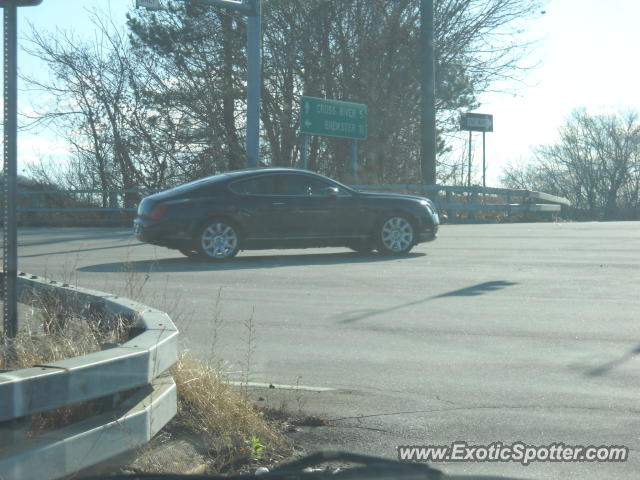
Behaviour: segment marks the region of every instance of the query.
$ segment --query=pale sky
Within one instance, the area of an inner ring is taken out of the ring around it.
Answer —
[[[584,106],[591,112],[609,112],[621,109],[640,109],[640,62],[638,34],[640,27],[640,0],[551,0],[545,7],[546,14],[537,20],[531,31],[532,37],[541,39],[537,53],[542,63],[526,82],[531,86],[521,88],[518,96],[500,95],[487,95],[481,98],[483,105],[476,111],[494,114],[494,133],[487,134],[488,184],[495,184],[501,165],[511,160],[531,158],[531,148],[554,141],[558,129],[573,109]],[[481,159],[481,134],[477,134],[478,142],[477,158]]]
[[[640,27],[640,0],[548,0],[544,8],[546,13],[527,26],[529,38],[541,40],[535,54],[542,64],[527,77],[526,85],[517,86],[517,94],[488,94],[481,97],[482,106],[475,111],[494,114],[494,132],[487,134],[488,185],[496,185],[502,165],[510,161],[531,158],[531,150],[536,146],[554,141],[557,131],[573,108],[582,107],[595,112],[632,108],[640,110],[640,62],[638,34]],[[19,8],[19,36],[27,32],[27,21],[42,29],[74,29],[85,35],[91,35],[92,30],[88,10],[95,8],[110,11],[115,23],[122,21],[127,10],[134,4],[136,0],[44,0],[40,6]],[[52,155],[63,158],[66,150],[64,143],[44,136],[22,135],[19,147],[19,169],[42,156]],[[21,52],[18,57],[21,70],[26,73],[37,71],[40,67]],[[475,162],[481,159],[481,134],[475,134],[474,157]],[[30,105],[25,93],[21,93],[20,108],[24,110]],[[458,148],[466,141],[466,136],[462,135]]]

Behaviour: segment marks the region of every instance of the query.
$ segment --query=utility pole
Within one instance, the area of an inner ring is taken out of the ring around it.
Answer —
[[[223,7],[235,9],[245,15],[247,19],[247,108],[246,131],[246,152],[247,158],[246,163],[248,168],[255,168],[260,166],[259,136],[260,132],[260,112],[262,81],[262,44],[261,21],[261,0],[189,0],[199,4]]]
[[[259,137],[260,127],[260,111],[262,80],[262,46],[261,23],[261,0],[253,0],[252,10],[247,14],[247,60],[248,64],[247,71],[247,122],[246,143],[247,165],[250,169],[260,167]]]
[[[435,65],[434,32],[434,0],[421,0],[421,15],[422,81],[421,91],[422,103],[421,132],[421,167],[423,183],[431,185],[436,183],[436,153],[435,98]]]

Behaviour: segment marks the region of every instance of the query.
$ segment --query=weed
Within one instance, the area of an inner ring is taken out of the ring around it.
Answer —
[[[212,328],[212,337],[210,349],[210,358],[220,370],[222,362],[220,338],[221,332],[224,326],[224,319],[221,308],[221,299],[223,287],[219,287],[214,306]]]
[[[231,468],[243,460],[256,460],[285,447],[286,442],[276,428],[266,422],[252,402],[244,395],[230,384],[220,371],[210,365],[195,359],[187,353],[183,353],[171,370],[178,389],[178,414],[173,423],[174,428],[197,435],[207,450],[218,470]]]
[[[244,385],[244,393],[247,395],[250,378],[250,374],[252,367],[252,362],[255,351],[255,347],[256,333],[254,319],[255,311],[255,307],[253,307],[251,314],[244,322],[245,334],[243,339],[245,346],[244,371],[244,377],[243,381]]]
[[[265,460],[264,451],[265,447],[257,436],[253,436],[246,442],[249,449],[249,455],[252,460]]]
[[[299,416],[302,415],[306,404],[306,400],[304,396],[303,392],[300,387],[300,381],[302,377],[297,375],[295,383],[295,398]]]

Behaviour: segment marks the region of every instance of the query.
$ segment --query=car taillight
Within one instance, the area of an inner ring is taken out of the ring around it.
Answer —
[[[154,220],[158,220],[162,219],[166,212],[167,208],[167,204],[165,204],[161,203],[153,207],[152,211],[149,215],[150,218]]]

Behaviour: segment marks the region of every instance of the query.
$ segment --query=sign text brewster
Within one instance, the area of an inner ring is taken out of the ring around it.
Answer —
[[[305,134],[330,136],[362,140],[367,138],[367,106],[362,104],[302,96],[300,107],[300,131]]]

